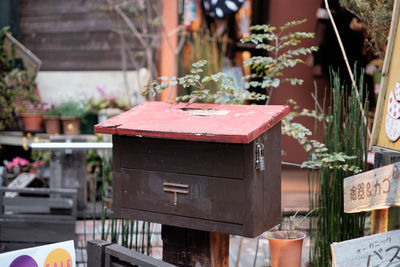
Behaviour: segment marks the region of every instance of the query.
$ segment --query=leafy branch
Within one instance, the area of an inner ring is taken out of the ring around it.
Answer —
[[[299,64],[305,64],[305,61],[298,57],[310,54],[318,49],[316,46],[306,47],[298,47],[301,43],[301,39],[314,38],[314,33],[308,32],[287,32],[287,30],[306,22],[306,19],[289,22],[278,28],[270,25],[257,25],[250,27],[251,34],[240,41],[243,43],[252,43],[256,45],[256,49],[265,50],[269,56],[253,56],[244,62],[244,67],[251,67],[253,73],[244,77],[252,81],[246,84],[246,89],[255,88],[259,87],[263,88],[268,96],[272,95],[274,88],[277,88],[283,82],[288,82],[293,86],[302,84],[304,80],[296,78],[289,78],[285,77],[283,71],[287,68],[292,68]],[[270,103],[268,99],[266,104]]]

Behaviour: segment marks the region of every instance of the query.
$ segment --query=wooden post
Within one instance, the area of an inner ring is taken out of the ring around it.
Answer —
[[[54,150],[51,152],[50,173],[50,188],[73,188],[78,190],[77,201],[77,206],[78,210],[83,210],[86,206],[86,157],[86,150],[67,150]],[[61,136],[57,137],[52,137],[51,142],[85,142],[86,140],[80,137],[74,137]]]
[[[87,242],[87,266],[90,267],[104,267],[105,261],[105,248],[110,245],[111,245],[111,243],[101,240],[91,240]]]
[[[229,234],[216,233],[164,225],[162,225],[163,255],[163,261],[165,261],[180,266],[202,266],[229,267]]]
[[[390,208],[378,210],[373,210],[371,218],[371,234],[386,232],[391,230],[398,229],[400,224],[400,207],[390,207]],[[398,162],[400,162],[400,152],[375,152],[374,168],[384,167],[384,166]]]

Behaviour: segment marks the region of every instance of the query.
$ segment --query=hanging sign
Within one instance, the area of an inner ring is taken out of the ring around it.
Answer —
[[[388,232],[369,236],[345,241],[331,244],[332,260],[334,267],[346,267],[363,266],[367,267],[380,266],[400,266],[400,230],[396,230]]]
[[[47,245],[31,248],[14,251],[0,254],[0,258],[1,266],[16,267],[43,267],[76,267],[76,260],[74,246],[74,241],[73,240]]]
[[[343,187],[344,189],[344,213],[351,213],[365,211],[369,211],[377,209],[382,209],[394,206],[400,206],[400,163],[395,163],[350,177],[344,179]]]
[[[382,71],[382,76],[380,89],[375,116],[370,145],[372,146],[384,148],[392,150],[400,151],[400,27],[399,23],[400,1],[396,0],[394,6],[388,44]]]

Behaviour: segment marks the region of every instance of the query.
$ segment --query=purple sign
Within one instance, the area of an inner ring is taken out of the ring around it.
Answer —
[[[27,255],[23,255],[18,257],[10,264],[10,266],[8,267],[38,267],[38,265],[35,260],[31,257]]]

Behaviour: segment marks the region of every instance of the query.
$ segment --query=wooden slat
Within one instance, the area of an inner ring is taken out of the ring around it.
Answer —
[[[28,0],[20,2],[20,22],[21,40],[23,44],[42,60],[42,65],[41,70],[121,70],[121,41],[118,35],[113,30],[114,25],[110,19],[110,13],[102,8],[107,3],[102,0],[77,0],[71,1],[33,0]],[[142,48],[134,37],[126,40],[126,46],[136,52],[140,52]],[[143,55],[136,55],[138,62],[142,62]],[[127,69],[137,68],[128,63]],[[139,32],[142,25],[137,25]]]
[[[57,194],[55,193],[62,195],[74,195],[78,192],[77,191],[76,189],[58,188],[50,189],[52,188],[16,188],[0,187],[0,192],[14,192],[28,194],[40,195],[47,194]]]
[[[120,216],[126,218],[131,218],[141,220],[146,220],[157,223],[171,225],[193,229],[216,232],[227,233],[249,237],[253,237],[253,233],[245,232],[244,230],[244,226],[240,224],[227,223],[208,220],[166,214],[162,214],[160,217],[160,213],[156,213],[145,211],[130,209],[122,208],[115,211],[116,212],[116,216]]]
[[[376,209],[382,209],[394,206],[400,206],[400,163],[390,165],[386,166],[346,178],[343,185],[344,191],[344,212],[349,213],[364,211],[368,211]]]
[[[107,246],[105,250],[106,256],[106,267],[110,266],[114,258],[118,259],[123,262],[128,263],[133,266],[138,265],[142,267],[172,267],[176,266],[156,259],[121,246],[114,244],[113,245]],[[129,265],[124,265],[127,266]]]
[[[263,220],[263,227],[254,232],[257,236],[268,229],[269,229],[281,222],[281,171],[281,122],[267,132],[264,136],[264,148],[265,166],[265,170],[262,176],[263,180],[262,187],[263,185],[262,203],[263,211],[262,218],[256,216],[256,220]]]
[[[0,237],[1,237],[0,242],[20,242],[24,243],[33,242],[45,242],[50,243],[63,241],[68,240],[75,239],[75,224],[70,221],[59,221],[55,222],[50,220],[47,222],[43,220],[40,222],[31,221],[27,220],[25,222],[7,221],[2,220],[0,224],[1,228]]]
[[[222,267],[229,267],[229,234],[226,234],[210,232],[210,266],[217,267],[221,266]]]
[[[369,236],[345,241],[343,242],[330,244],[333,257],[333,264],[337,267],[343,267],[364,266],[368,267],[377,266],[400,266],[400,259],[399,255],[400,243],[400,230],[383,233]]]
[[[34,33],[36,34],[26,33],[22,35],[21,39],[24,44],[36,53],[57,52],[64,52],[64,53],[84,51],[120,51],[122,43],[114,41],[120,37],[116,33],[106,30],[95,32],[69,33]],[[140,51],[145,49],[139,45],[136,40],[127,40],[127,47],[136,51]]]
[[[26,208],[27,209],[31,208],[33,206],[39,206],[47,208],[55,208],[72,209],[73,207],[73,202],[75,202],[71,199],[63,198],[50,198],[28,197],[16,197],[14,198],[5,198],[4,201],[4,205],[7,206],[21,206]]]
[[[21,17],[20,24],[21,32],[26,33],[69,33],[73,32],[75,33],[86,32],[90,31],[91,32],[110,30],[112,29],[112,25],[106,13],[102,12],[88,12],[84,15],[78,13],[56,14],[33,17]]]
[[[20,2],[20,13],[19,13],[21,17],[33,16],[42,15],[63,14],[74,13],[86,13],[92,10],[99,10],[106,3],[102,0],[85,0],[63,1],[57,1],[56,3],[52,0],[25,0]]]

